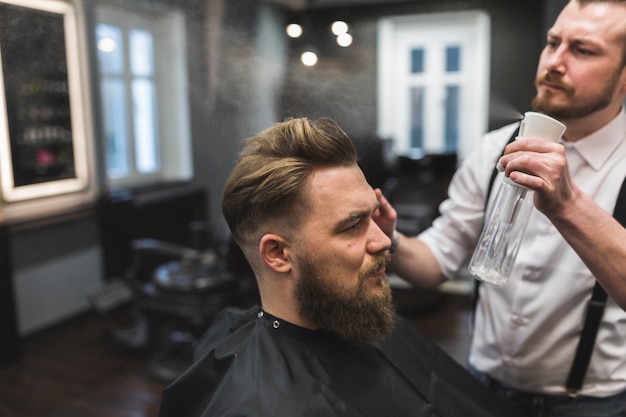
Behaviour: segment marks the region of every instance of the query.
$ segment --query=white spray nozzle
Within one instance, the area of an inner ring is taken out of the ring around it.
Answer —
[[[558,141],[560,139],[566,128],[564,124],[544,114],[535,112],[526,112],[520,126],[518,138],[534,138],[554,142]]]

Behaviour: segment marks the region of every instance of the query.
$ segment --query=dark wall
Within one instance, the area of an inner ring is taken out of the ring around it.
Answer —
[[[20,350],[16,320],[15,305],[13,298],[13,282],[12,263],[8,231],[4,226],[0,224],[0,366],[14,360],[19,356]]]
[[[207,111],[202,122],[206,124],[206,129],[194,136],[196,168],[195,173],[199,181],[208,185],[211,197],[210,202],[211,218],[217,222],[221,217],[220,199],[223,186],[228,175],[233,166],[244,139],[253,135],[280,119],[276,112],[276,104],[282,85],[286,52],[285,40],[283,35],[284,13],[280,8],[268,5],[258,0],[222,0],[222,6],[208,11],[203,34],[207,40],[207,50],[201,51],[208,63],[208,73],[202,74],[209,82],[206,97]],[[219,0],[208,0],[208,3],[219,3]]]
[[[284,92],[281,115],[318,117],[323,115],[335,118],[352,137],[362,137],[376,131],[377,109],[376,91],[377,79],[376,22],[379,17],[399,15],[474,10],[486,10],[491,18],[491,74],[490,79],[491,103],[489,128],[497,127],[518,117],[519,113],[527,110],[535,91],[533,84],[538,57],[545,38],[543,19],[543,1],[533,0],[521,2],[494,0],[439,1],[427,0],[336,10],[316,10],[306,23],[319,28],[326,28],[333,17],[341,17],[350,23],[355,41],[350,48],[338,48],[325,45],[324,40],[330,38],[322,32],[315,41],[324,57],[315,68],[307,68],[297,63],[300,44],[294,41],[287,82]]]

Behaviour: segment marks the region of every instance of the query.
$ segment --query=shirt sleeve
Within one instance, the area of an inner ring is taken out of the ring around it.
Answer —
[[[475,151],[466,158],[453,176],[448,191],[448,198],[442,202],[439,208],[440,216],[434,221],[432,225],[418,236],[430,249],[437,260],[443,273],[448,279],[452,279],[461,269],[472,253],[481,231],[485,214],[485,201],[489,180],[506,143],[515,130],[517,124],[512,124],[491,132],[482,137]],[[496,194],[499,178],[496,178],[491,198]]]

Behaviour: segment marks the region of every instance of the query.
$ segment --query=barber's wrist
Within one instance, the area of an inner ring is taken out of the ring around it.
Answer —
[[[388,251],[392,254],[396,251],[400,242],[400,234],[395,228],[394,230],[391,237],[391,245]]]

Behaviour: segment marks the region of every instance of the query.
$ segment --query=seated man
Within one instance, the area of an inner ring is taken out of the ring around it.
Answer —
[[[459,365],[395,314],[385,268],[390,259],[391,241],[372,219],[378,207],[378,198],[358,166],[356,151],[350,139],[332,120],[325,118],[311,121],[301,117],[277,124],[248,141],[225,186],[222,203],[223,213],[235,239],[252,267],[259,287],[262,306],[247,310],[227,309],[218,316],[198,345],[195,365],[164,391],[159,417],[278,416],[445,416],[516,417],[517,413],[474,379]]]

